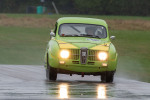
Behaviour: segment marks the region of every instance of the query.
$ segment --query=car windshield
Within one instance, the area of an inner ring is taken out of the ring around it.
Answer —
[[[86,24],[63,24],[61,25],[60,26],[59,31],[59,35],[63,37],[85,37],[100,38],[106,38],[107,36],[106,28],[105,27],[100,25]]]

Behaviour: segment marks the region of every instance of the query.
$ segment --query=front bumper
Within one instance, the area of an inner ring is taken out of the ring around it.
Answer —
[[[57,73],[66,74],[70,74],[72,77],[72,74],[85,75],[92,75],[97,76],[98,74],[98,76],[108,72],[113,72],[113,73],[117,70],[111,71],[107,71],[93,72],[81,72],[73,71],[62,69],[57,69]]]
[[[108,61],[87,61],[87,63],[85,64],[81,64],[80,61],[76,61],[68,59],[60,59],[59,62],[59,66],[57,68],[66,70],[70,71],[81,72],[100,72],[107,71],[109,66],[108,63]],[[108,66],[103,66],[103,64],[107,65]],[[64,62],[65,63],[60,63],[60,62]]]

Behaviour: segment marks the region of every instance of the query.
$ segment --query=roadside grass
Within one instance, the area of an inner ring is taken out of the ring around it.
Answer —
[[[149,79],[150,73],[150,54],[149,56],[150,49],[150,45],[149,47],[150,41],[150,31],[138,31],[118,30],[110,30],[110,35],[114,35],[116,36],[116,40],[112,41],[114,45],[115,45],[119,55],[118,66],[117,71],[117,75],[120,76],[127,78],[132,78],[138,80],[147,81],[145,82],[150,82],[150,77]]]
[[[79,15],[65,14],[66,15],[60,14],[62,15],[50,14],[51,15],[46,14],[40,15],[42,14],[36,15],[38,14],[11,14],[7,13],[9,14],[3,14],[1,15],[5,15],[5,16],[14,18],[27,17],[41,18],[45,17],[50,18],[57,18],[55,19],[62,17],[86,17],[95,18],[106,19],[104,20],[109,19],[115,19],[119,20],[117,19],[130,20],[135,20],[137,19],[140,20],[138,19],[143,20],[150,20],[150,17],[148,16],[142,17],[144,16],[116,16],[110,15],[112,16],[102,15]]]
[[[29,23],[29,28],[27,24],[6,25],[0,24],[0,64],[12,64],[39,65],[44,65],[44,55],[47,43],[49,39],[50,26],[49,28],[48,26],[49,24],[45,25],[48,27],[43,26],[46,22],[44,23],[45,20],[35,24],[39,25],[37,26],[31,24],[33,23]],[[117,28],[119,29],[113,28],[111,28],[116,23],[112,23],[109,25],[110,29],[109,31],[110,35],[115,35],[117,39],[112,41],[116,47],[117,50],[119,55],[118,66],[117,71],[117,75],[123,77],[135,79],[143,81],[150,82],[150,54],[149,56],[150,48],[150,32],[147,28],[141,29],[136,28],[136,30],[134,30],[134,24],[132,25],[133,29],[127,27],[127,29]],[[19,18],[28,16],[29,17],[36,18],[54,18],[55,20],[60,17],[65,16],[75,16],[73,15],[41,15],[29,14],[31,15],[23,14],[4,14],[0,15],[0,22],[3,17]],[[99,16],[79,15],[75,15],[77,16],[102,18],[103,19],[111,19],[114,21],[119,19],[124,20],[133,20],[137,19],[148,20],[150,19],[149,17],[144,17],[122,16]],[[29,22],[32,21],[33,20],[29,20]],[[17,19],[16,22],[17,24]],[[34,21],[37,22],[39,21]]]
[[[98,18],[106,20],[107,24],[108,22],[109,29],[114,30],[150,30],[150,17],[144,17],[122,16],[103,16],[81,15],[44,15],[28,14],[0,14],[0,26],[14,26],[27,27],[31,27],[42,28],[40,27],[49,28],[53,28],[55,24],[55,23],[59,17],[85,17]]]
[[[31,65],[29,64],[40,65],[38,64],[43,65],[44,54],[48,40],[49,36],[50,29],[48,28],[32,28],[14,27],[0,27],[0,60],[0,64],[26,64]]]

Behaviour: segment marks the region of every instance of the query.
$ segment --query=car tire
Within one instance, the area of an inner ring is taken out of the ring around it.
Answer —
[[[47,57],[47,62],[46,75],[47,79],[50,80],[55,81],[57,78],[57,69],[50,66],[49,62],[48,61],[48,55]]]
[[[114,72],[104,72],[103,74],[102,72],[101,78],[101,82],[112,83],[114,78]]]

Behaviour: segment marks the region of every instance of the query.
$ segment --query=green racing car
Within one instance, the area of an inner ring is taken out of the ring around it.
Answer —
[[[118,55],[114,46],[111,42],[115,37],[116,36],[113,36],[109,37],[108,27],[106,22],[104,20],[92,18],[72,17],[64,17],[58,19],[55,25],[55,27],[54,31],[51,31],[50,35],[50,39],[48,43],[45,55],[45,60],[46,76],[48,80],[53,80],[54,82],[57,78],[57,74],[59,73],[64,74],[69,74],[71,77],[73,74],[77,74],[82,76],[87,75],[101,76],[101,81],[106,83],[113,82],[113,80],[117,65],[117,57]]]

